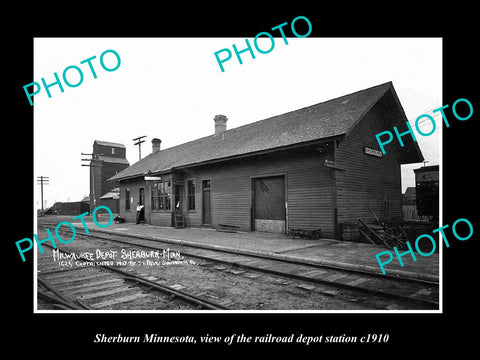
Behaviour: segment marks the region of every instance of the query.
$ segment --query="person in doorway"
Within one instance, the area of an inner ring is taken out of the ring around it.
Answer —
[[[136,224],[140,224],[140,221],[143,220],[144,216],[143,218],[144,205],[143,205],[139,202],[137,203],[136,212]]]

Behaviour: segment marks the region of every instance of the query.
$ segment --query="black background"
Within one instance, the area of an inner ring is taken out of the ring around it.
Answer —
[[[159,3],[151,5],[124,3],[109,4],[102,9],[91,3],[77,4],[68,8],[30,7],[9,12],[11,20],[4,30],[5,45],[3,73],[7,81],[3,104],[4,133],[3,137],[3,228],[6,233],[3,238],[4,269],[2,286],[4,342],[11,350],[40,352],[48,356],[63,356],[75,353],[86,357],[104,351],[112,355],[124,352],[127,348],[141,349],[137,356],[144,356],[150,353],[183,357],[191,350],[197,355],[204,352],[211,356],[224,350],[237,353],[242,350],[255,355],[260,351],[281,353],[287,348],[294,348],[296,354],[310,353],[320,356],[327,353],[341,354],[345,351],[355,351],[354,356],[364,352],[385,357],[441,354],[445,349],[460,350],[462,354],[475,345],[477,324],[473,317],[478,307],[475,293],[477,285],[478,215],[474,209],[478,199],[476,188],[476,141],[480,109],[477,91],[472,90],[478,81],[478,40],[473,36],[475,7],[458,3],[424,8],[403,3],[389,4],[380,8],[362,3],[355,6],[342,2],[338,7],[321,3],[304,7],[287,3],[266,6],[262,11],[258,3],[253,8],[244,3],[193,7],[185,3],[177,10]],[[444,128],[443,157],[443,224],[451,224],[459,218],[468,218],[474,225],[474,236],[467,241],[450,240],[451,247],[443,251],[443,314],[351,314],[347,313],[291,314],[33,314],[33,256],[22,264],[14,242],[33,235],[33,193],[35,186],[33,174],[33,109],[26,100],[23,86],[33,81],[33,37],[201,37],[205,36],[249,38],[300,15],[308,17],[314,27],[310,37],[443,37],[443,104],[451,104],[459,98],[467,98],[473,104],[474,114],[468,121],[457,121],[447,108],[451,127]],[[205,335],[228,336],[232,334],[285,336],[303,334],[308,336],[337,335],[361,336],[370,333],[391,335],[388,344],[312,344],[308,346],[292,344],[241,344],[229,346],[222,344],[171,345],[165,344],[93,344],[96,333],[111,335],[142,336],[147,332],[162,335]]]

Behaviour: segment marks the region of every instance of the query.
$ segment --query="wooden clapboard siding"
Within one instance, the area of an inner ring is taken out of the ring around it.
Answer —
[[[332,202],[332,181],[329,169],[324,166],[324,157],[319,154],[314,147],[299,151],[295,150],[229,161],[228,163],[222,163],[190,169],[184,176],[185,180],[194,178],[196,190],[196,211],[189,211],[187,215],[189,226],[200,226],[202,219],[201,207],[202,195],[201,186],[202,180],[211,179],[212,223],[214,227],[223,224],[238,226],[242,230],[248,231],[252,230],[252,179],[256,178],[281,175],[285,176],[286,200],[288,204],[287,221],[287,226],[291,228],[312,229],[321,228],[327,236],[332,236],[334,226]]]
[[[402,149],[391,148],[382,158],[364,154],[364,146],[379,149],[374,135],[388,128],[388,121],[384,122],[380,111],[374,106],[335,149],[335,160],[337,167],[346,171],[336,170],[325,166],[325,155],[321,155],[316,145],[230,160],[223,162],[186,168],[161,176],[183,183],[185,194],[187,190],[187,180],[192,179],[195,183],[195,210],[189,210],[183,205],[186,226],[202,226],[202,180],[211,180],[211,206],[212,226],[217,227],[221,224],[237,226],[244,231],[252,231],[252,181],[256,178],[274,176],[285,176],[287,211],[286,215],[287,229],[295,228],[309,230],[321,228],[324,237],[334,237],[336,228],[333,206],[337,205],[337,223],[361,220],[370,221],[374,219],[367,207],[372,208],[378,216],[382,216],[382,203],[385,197],[389,200],[389,217],[402,217],[401,198],[401,179],[399,153]],[[151,211],[151,193],[150,184],[140,179],[120,182],[120,215],[131,221],[135,220],[135,207],[138,200],[138,186],[145,186],[146,221],[154,225],[171,226],[173,210],[164,212]],[[133,199],[130,212],[125,212],[125,187],[130,187],[130,192]],[[334,185],[333,170],[336,180]]]
[[[120,182],[120,216],[124,218],[128,221],[136,221],[136,206],[139,199],[139,188],[144,187],[145,205],[145,221],[153,225],[164,226],[172,226],[173,196],[172,194],[172,209],[168,211],[151,211],[151,182],[143,180],[143,177],[139,178]],[[134,199],[131,203],[129,212],[125,210],[125,189],[130,187],[130,196]],[[171,175],[161,177],[166,181],[171,180],[172,179]]]
[[[163,226],[172,226],[172,213],[171,211],[168,211],[164,212],[151,212],[150,215],[150,222],[148,222],[152,225]]]
[[[144,181],[123,181],[125,182],[120,182],[119,186],[120,190],[120,202],[119,204],[120,216],[124,218],[128,221],[132,221],[132,222],[136,221],[136,205],[139,199],[139,187],[144,186]],[[130,210],[126,212],[125,201],[126,201],[125,196],[125,191],[126,187],[130,189],[130,197],[134,198],[130,203]],[[147,216],[145,220],[148,220]],[[147,195],[146,200],[147,202]]]
[[[382,214],[382,202],[384,198],[389,197],[389,217],[402,217],[401,196],[401,179],[400,164],[397,149],[388,149],[387,153],[380,158],[364,153],[364,146],[380,150],[374,135],[386,129],[388,125],[382,120],[381,114],[374,106],[357,125],[340,143],[336,151],[336,164],[346,170],[337,172],[336,176],[337,194],[338,222],[356,221],[360,219],[366,221],[375,220],[368,209],[369,205],[380,218]]]
[[[383,199],[389,199],[389,217],[401,217],[401,179],[400,164],[421,162],[423,157],[416,143],[405,135],[406,146],[402,148],[395,139],[388,147],[387,154],[380,158],[364,153],[364,147],[379,149],[375,135],[396,126],[401,132],[405,131],[405,115],[391,82],[390,82],[311,106],[222,132],[221,136],[208,136],[151,154],[109,179],[121,182],[120,214],[130,220],[134,220],[138,186],[144,185],[143,174],[150,172],[156,175],[168,176],[184,185],[185,197],[188,179],[195,180],[195,210],[188,210],[184,205],[185,225],[190,226],[202,226],[202,180],[210,180],[211,216],[213,227],[221,224],[237,226],[242,230],[252,230],[252,183],[255,178],[273,176],[284,176],[287,209],[285,227],[309,230],[321,228],[325,237],[338,236],[338,222],[363,220],[370,221],[373,217],[368,210],[369,206],[382,217]],[[146,220],[152,224],[170,226],[173,210],[165,212],[151,212],[150,191],[148,182],[145,187],[146,203]],[[125,186],[131,186],[132,203],[130,212],[125,212]],[[326,155],[330,161],[325,164]]]

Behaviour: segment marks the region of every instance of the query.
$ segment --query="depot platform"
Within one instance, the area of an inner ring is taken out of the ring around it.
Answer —
[[[326,239],[310,240],[295,238],[282,234],[255,232],[227,232],[209,228],[178,228],[154,226],[149,224],[121,223],[113,223],[106,228],[100,228],[94,224],[91,216],[84,216],[85,222],[89,230],[99,231],[112,234],[127,235],[134,237],[166,241],[173,244],[194,246],[262,256],[305,263],[322,265],[381,274],[381,270],[379,266],[375,255],[381,252],[390,250],[383,246],[354,242]],[[424,257],[415,252],[417,261],[413,261],[412,257],[409,253],[402,257],[405,266],[401,267],[394,253],[392,261],[384,266],[386,275],[417,279],[428,281],[438,282],[440,273],[439,254],[435,253],[428,257]],[[63,221],[70,221],[76,228],[83,229],[83,224],[78,220],[72,221],[72,217],[56,215],[49,215],[37,218],[39,224],[54,224],[49,227],[53,230],[57,224]],[[387,260],[386,256],[382,259]]]

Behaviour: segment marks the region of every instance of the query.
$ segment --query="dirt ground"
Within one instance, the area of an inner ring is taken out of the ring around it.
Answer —
[[[175,252],[170,253],[170,258],[166,258],[161,248],[159,257],[143,257],[123,258],[126,254],[141,255],[142,248],[138,246],[119,245],[109,241],[77,236],[75,240],[68,244],[59,244],[60,249],[76,253],[91,253],[99,261],[112,260],[116,267],[131,271],[136,274],[154,276],[159,284],[167,285],[212,301],[223,304],[233,310],[357,310],[380,309],[403,309],[397,305],[385,300],[371,298],[347,291],[316,284],[304,283],[290,279],[243,269],[234,266],[224,265],[214,262],[186,258],[180,254],[179,258],[171,258]],[[135,303],[122,305],[123,309],[135,310]],[[40,229],[38,236],[46,237],[46,233]],[[158,309],[158,304],[152,304],[152,309]]]

